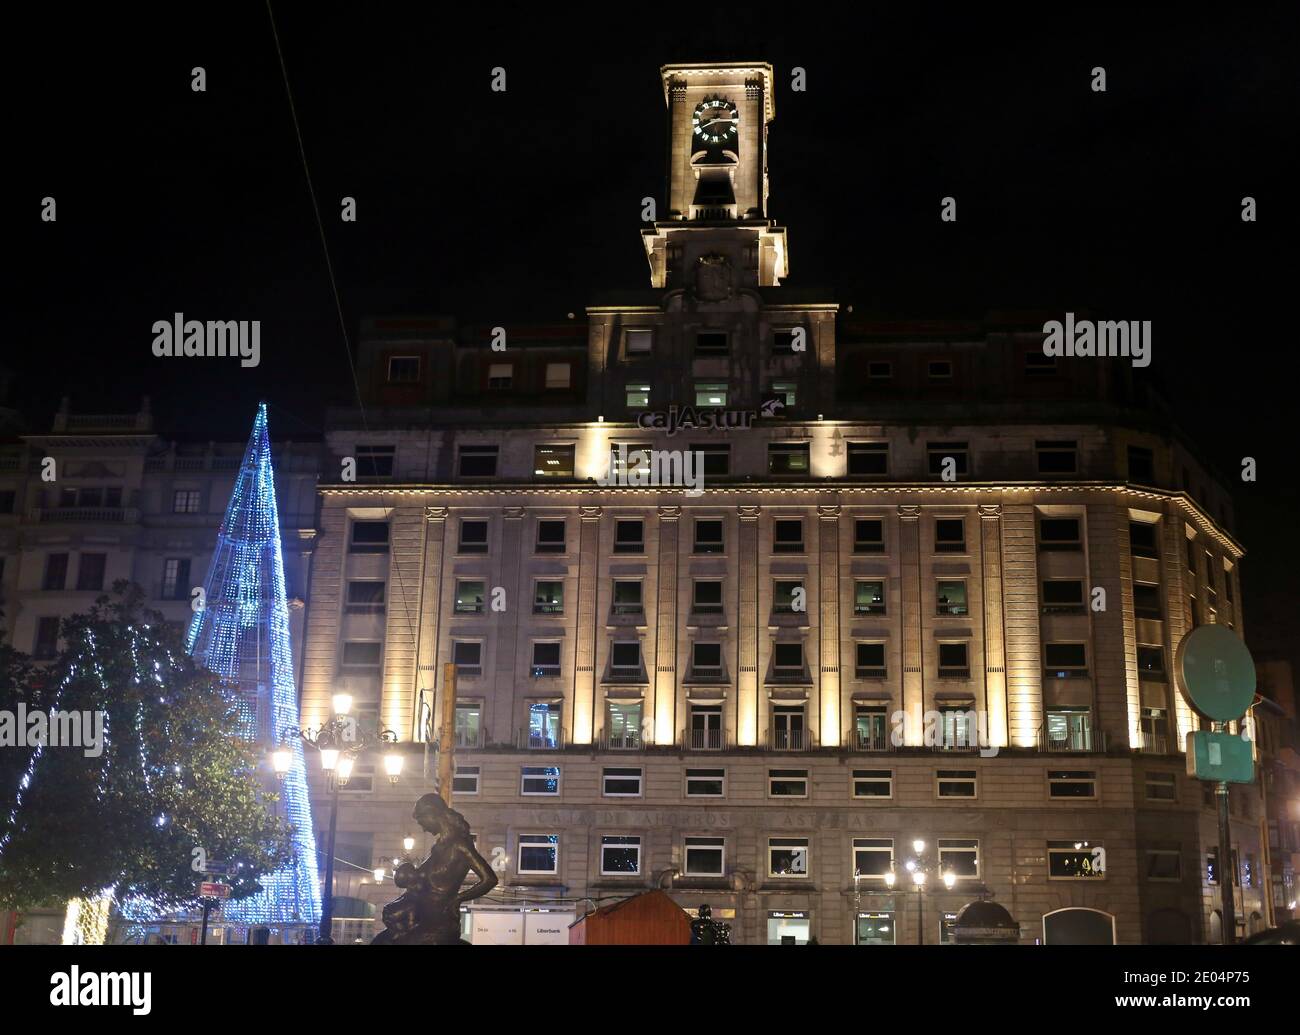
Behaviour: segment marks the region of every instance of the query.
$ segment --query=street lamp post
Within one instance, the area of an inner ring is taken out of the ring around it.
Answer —
[[[905,868],[911,875],[918,897],[918,945],[924,945],[923,895],[930,871],[938,871],[938,859],[931,862],[926,854],[926,843],[920,839],[915,839],[912,844],[914,855],[906,860]],[[950,890],[955,886],[956,876],[950,871],[942,871],[941,878],[946,889]],[[896,883],[897,875],[891,863],[891,870],[884,875],[887,886],[892,889]]]
[[[397,734],[386,728],[373,735],[358,731],[355,719],[349,717],[352,703],[351,694],[339,693],[332,698],[333,713],[320,729],[287,728],[282,735],[282,743],[272,754],[272,763],[278,779],[283,780],[292,766],[294,754],[287,744],[295,736],[317,750],[330,785],[331,805],[322,908],[318,942],[322,944],[332,944],[331,932],[334,864],[340,789],[350,778],[357,757],[373,748],[389,745],[383,757],[384,767],[391,783],[396,784],[402,770],[403,756],[396,750]]]

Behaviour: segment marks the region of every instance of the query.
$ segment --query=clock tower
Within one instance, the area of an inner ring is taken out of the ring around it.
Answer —
[[[773,70],[767,63],[742,62],[668,65],[661,67],[668,126],[667,213],[642,233],[654,287],[694,289],[710,292],[778,285],[787,272],[786,232],[767,218],[767,125],[774,119]]]

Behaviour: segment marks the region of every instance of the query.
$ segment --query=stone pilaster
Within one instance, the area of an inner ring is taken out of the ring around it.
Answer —
[[[736,712],[734,731],[735,743],[742,746],[752,746],[758,743],[759,729],[758,656],[759,633],[758,550],[759,533],[758,524],[760,508],[756,505],[738,506],[738,547],[735,567],[737,587],[736,625],[738,646]]]
[[[654,717],[653,742],[657,744],[674,744],[677,733],[678,684],[676,668],[677,660],[677,635],[679,612],[678,579],[681,506],[670,505],[658,507],[658,555],[657,600],[655,612],[656,627],[651,675],[653,699],[649,704]]]
[[[496,633],[495,654],[495,676],[490,700],[485,702],[483,720],[489,729],[503,730],[502,740],[506,740],[520,705],[515,699],[516,675],[521,669],[518,641],[520,615],[530,607],[529,595],[531,587],[521,586],[519,581],[524,507],[506,507],[502,509],[503,525],[497,575],[493,586],[486,587],[488,595],[487,614]],[[492,605],[497,587],[505,591],[506,610],[502,612],[493,611]]]
[[[985,707],[988,713],[988,733],[992,746],[1003,747],[1009,744],[1009,717],[1007,703],[1005,632],[1003,613],[1003,598],[1001,505],[979,505],[984,636],[985,688]]]
[[[570,740],[576,744],[589,744],[593,741],[595,718],[595,686],[596,628],[601,506],[580,506],[579,511],[580,520],[579,539],[577,618],[574,665],[574,688]]]
[[[818,678],[820,713],[819,747],[839,746],[843,742],[844,728],[842,719],[840,641],[841,632],[840,609],[840,574],[839,525],[842,508],[838,505],[818,506],[818,595],[819,605],[816,622],[809,622],[820,630],[818,663],[820,670]]]
[[[1002,534],[1003,582],[1008,720],[1008,737],[1011,747],[1032,747],[1044,720],[1042,689],[1041,625],[1037,562],[1037,539],[1035,508],[1029,504],[1003,507]]]
[[[424,722],[436,722],[438,701],[435,696],[442,691],[442,682],[437,663],[441,618],[441,592],[448,510],[445,506],[425,507],[426,528],[419,645],[415,686],[414,723],[414,739],[427,740]],[[488,725],[487,740],[508,736],[507,732]],[[424,704],[429,711],[424,717],[420,713],[421,690]]]
[[[908,714],[907,744],[921,743],[924,709],[924,683],[922,630],[921,558],[920,525],[921,507],[913,505],[903,505],[898,508],[899,520],[899,546],[902,658],[903,671],[901,708]]]

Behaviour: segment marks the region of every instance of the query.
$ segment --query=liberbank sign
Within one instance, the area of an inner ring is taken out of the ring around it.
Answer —
[[[729,409],[718,407],[670,406],[667,410],[644,411],[637,415],[637,424],[641,429],[665,431],[669,438],[681,430],[696,431],[714,431],[749,430],[760,417],[773,417],[785,408],[784,398],[778,396],[765,397],[759,410],[747,409]]]

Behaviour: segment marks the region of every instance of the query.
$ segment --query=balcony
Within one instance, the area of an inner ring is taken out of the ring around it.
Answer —
[[[601,732],[600,741],[607,750],[636,750],[643,747],[643,740],[640,732],[636,730],[625,730],[620,732],[610,733]]]
[[[1144,754],[1165,755],[1172,753],[1172,745],[1171,738],[1166,734],[1156,734],[1143,731],[1141,735],[1141,743],[1137,750]]]
[[[890,751],[894,749],[892,738],[886,730],[870,730],[856,729],[853,741],[856,750],[864,752],[877,752]]]
[[[1106,750],[1107,743],[1106,734],[1091,729],[1067,731],[1058,735],[1053,734],[1044,727],[1040,727],[1037,734],[1037,747],[1040,752],[1049,753],[1082,753]]]
[[[723,746],[723,738],[721,729],[692,729],[685,732],[684,737],[687,747],[692,750],[721,750]]]
[[[811,739],[807,730],[798,729],[772,730],[770,746],[772,750],[781,751],[801,751],[808,750],[811,745]]]
[[[132,508],[120,507],[57,507],[53,508],[37,508],[32,516],[41,523],[123,523],[136,521],[138,512]]]
[[[521,749],[536,750],[561,750],[567,742],[567,731],[563,728],[553,731],[545,732],[525,727],[517,730],[516,746]]]

